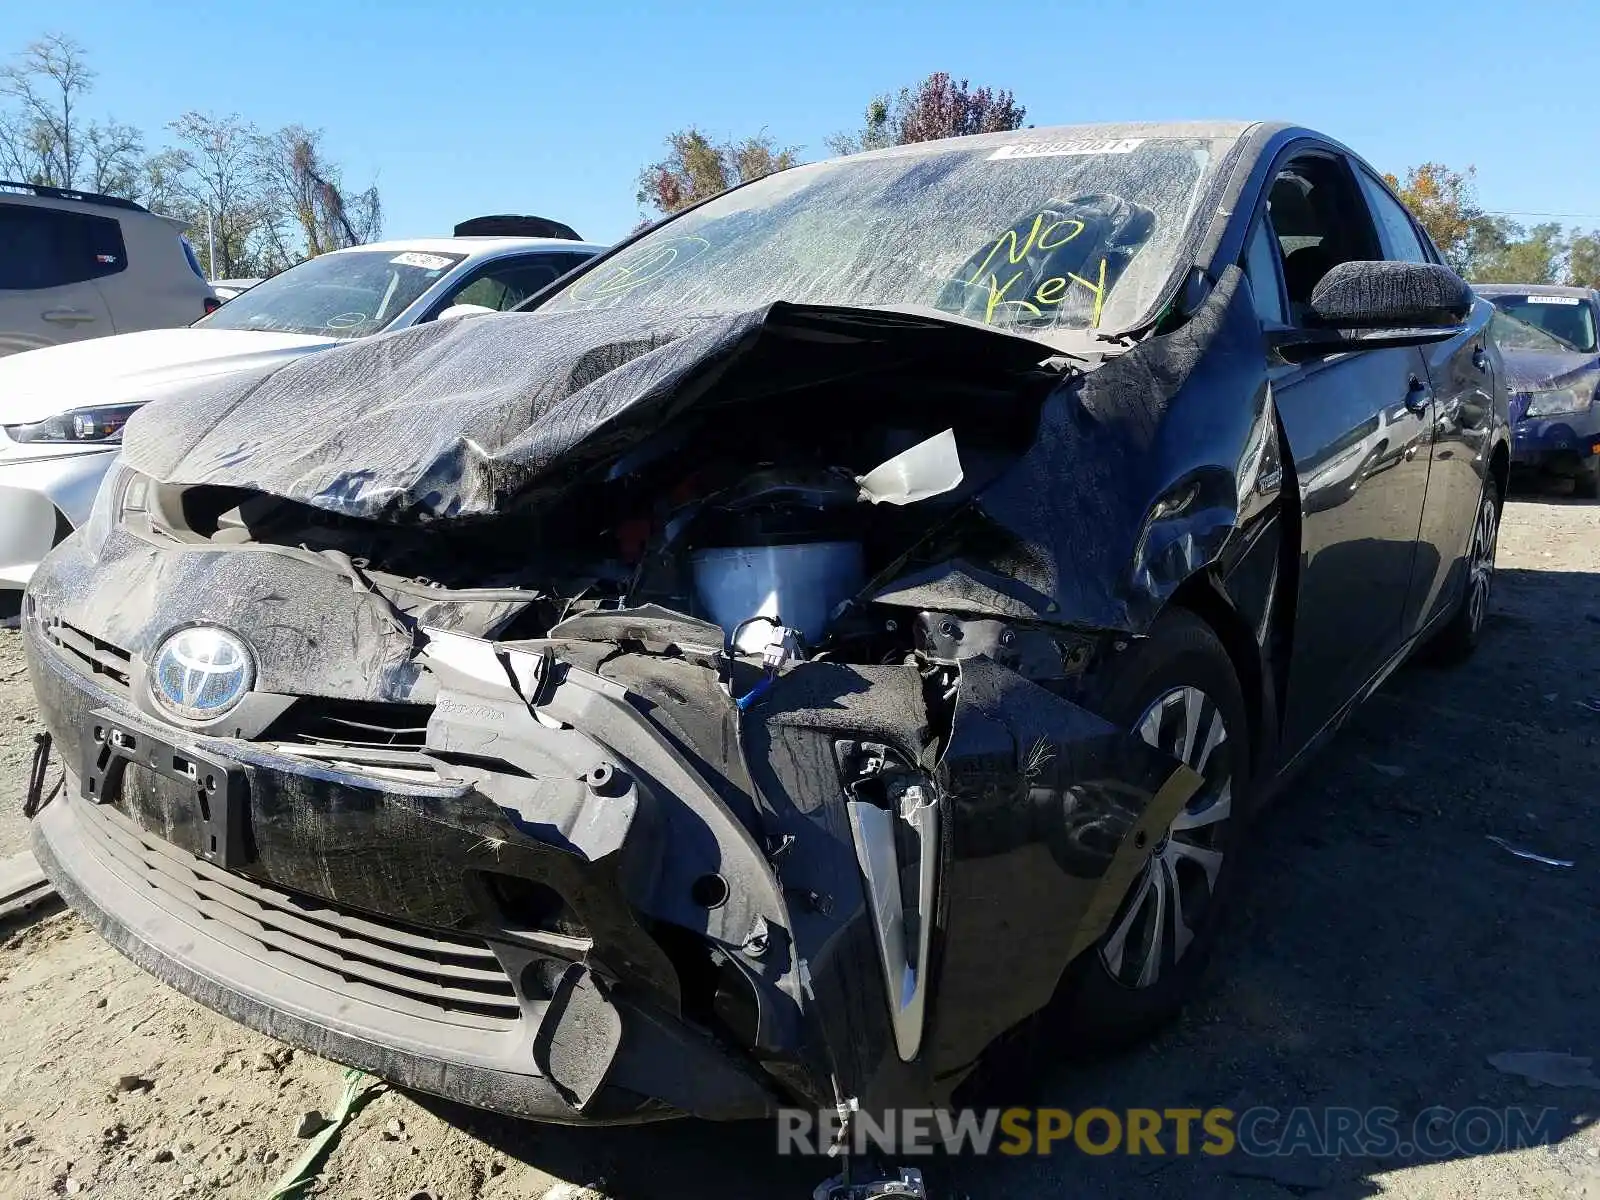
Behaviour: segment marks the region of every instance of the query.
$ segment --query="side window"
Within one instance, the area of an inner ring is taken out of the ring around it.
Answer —
[[[508,311],[543,289],[581,260],[570,255],[547,254],[538,256],[505,259],[491,264],[474,275],[447,301],[447,305],[462,304],[475,304],[498,311]]]
[[[1293,160],[1275,179],[1269,194],[1268,215],[1278,240],[1291,319],[1299,324],[1318,281],[1340,262],[1380,259],[1383,255],[1366,205],[1346,167],[1333,157],[1315,155]]]
[[[1265,325],[1283,325],[1286,319],[1279,283],[1279,276],[1274,249],[1274,235],[1267,219],[1262,219],[1257,225],[1248,245],[1244,268],[1251,285],[1257,314]]]
[[[126,259],[120,225],[116,220],[34,206],[0,204],[0,290],[40,290],[103,277],[126,269]]]
[[[74,220],[79,223],[83,242],[85,269],[92,273],[90,277],[99,278],[119,273],[127,269],[126,251],[120,223],[114,219],[75,214]]]
[[[38,290],[62,285],[70,281],[56,250],[57,238],[54,219],[60,215],[46,209],[20,205],[0,205],[0,290]]]
[[[1358,178],[1383,235],[1387,259],[1417,263],[1426,263],[1431,261],[1416,230],[1403,206],[1394,199],[1387,189],[1364,171],[1359,171]]]

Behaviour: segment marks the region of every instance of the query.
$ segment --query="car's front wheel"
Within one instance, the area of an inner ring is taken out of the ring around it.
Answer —
[[[1209,625],[1185,610],[1171,610],[1153,625],[1149,636],[1132,643],[1093,707],[1108,719],[1133,729],[1143,740],[1193,768],[1205,782],[1156,843],[1104,934],[1065,974],[1045,1036],[1077,1056],[1118,1049],[1143,1039],[1174,1016],[1191,994],[1209,956],[1235,871],[1247,812],[1251,770],[1250,738],[1243,698],[1230,658]]]
[[[1451,663],[1463,661],[1475,652],[1487,614],[1496,558],[1501,507],[1500,489],[1494,478],[1486,479],[1480,500],[1467,556],[1467,574],[1463,594],[1456,610],[1435,639],[1433,654],[1442,662]]]

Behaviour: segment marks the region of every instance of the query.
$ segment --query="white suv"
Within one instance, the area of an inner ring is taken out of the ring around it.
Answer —
[[[131,200],[0,180],[0,356],[110,334],[189,325],[217,306],[217,300],[183,236],[184,222],[151,213]]]

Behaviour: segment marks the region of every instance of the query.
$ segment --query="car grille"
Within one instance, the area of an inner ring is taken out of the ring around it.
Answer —
[[[58,618],[52,618],[44,623],[44,633],[52,644],[78,663],[81,668],[96,676],[102,684],[111,690],[128,693],[131,664],[131,655],[123,649],[87,633]]]
[[[339,700],[315,697],[302,697],[262,736],[267,740],[318,746],[395,750],[419,750],[424,746],[428,723],[433,711],[432,705]]]
[[[191,912],[244,937],[296,975],[322,982],[334,976],[347,990],[404,1011],[492,1032],[507,1032],[522,1016],[511,981],[486,942],[471,936],[419,927],[356,912],[334,903],[264,883],[216,867],[147,832],[116,808],[73,799],[84,807],[84,828],[99,850],[126,873],[162,894],[165,908]]]

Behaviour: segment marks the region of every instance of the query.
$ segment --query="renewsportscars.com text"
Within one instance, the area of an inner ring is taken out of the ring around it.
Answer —
[[[1096,1107],[1075,1111],[1055,1108],[1022,1108],[971,1110],[900,1109],[877,1113],[852,1112],[848,1122],[836,1111],[780,1110],[777,1122],[778,1152],[787,1155],[818,1155],[842,1149],[854,1154],[1000,1154],[1018,1156],[1064,1153],[1137,1155],[1372,1158],[1478,1155],[1552,1144],[1567,1130],[1556,1109],[1428,1107],[1410,1118],[1391,1108],[1329,1108],[1136,1108],[1120,1110]]]

